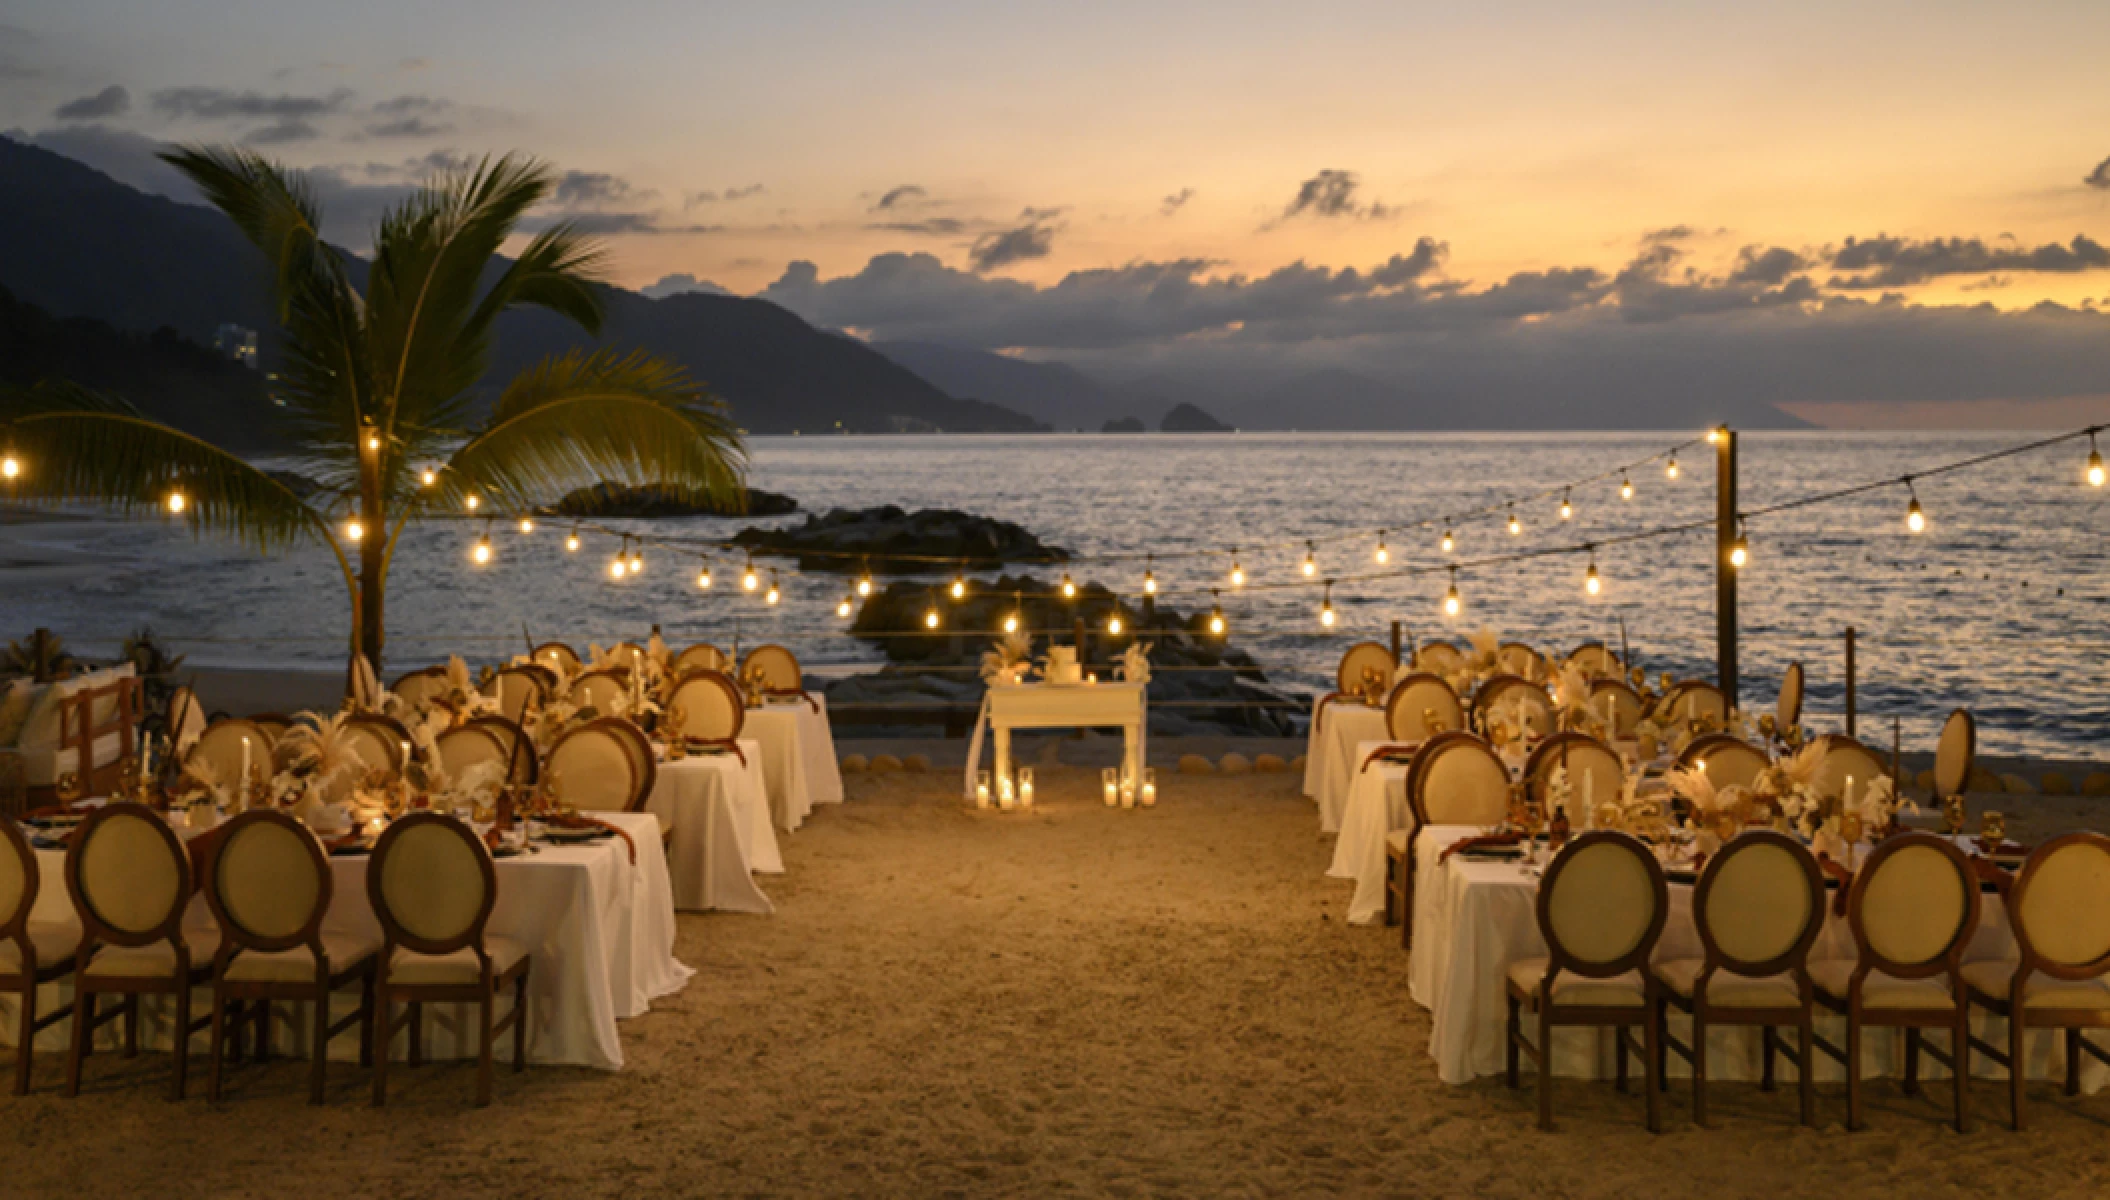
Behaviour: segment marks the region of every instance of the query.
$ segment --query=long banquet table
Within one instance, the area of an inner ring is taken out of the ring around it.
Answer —
[[[781,874],[784,868],[765,784],[762,749],[753,739],[739,739],[740,753],[699,754],[659,761],[654,789],[645,806],[672,830],[668,854],[674,908],[690,911],[711,909],[766,914],[775,910],[753,880],[754,873]]]
[[[1361,757],[1357,750],[1365,743],[1381,743],[1389,736],[1384,711],[1353,700],[1336,699],[1330,703],[1315,701],[1304,779],[1304,794],[1318,805],[1322,833],[1340,832]]]
[[[1354,765],[1342,786],[1345,795],[1338,824],[1338,837],[1327,875],[1356,881],[1347,916],[1351,924],[1367,924],[1381,918],[1384,909],[1388,834],[1410,827],[1412,818],[1405,794],[1406,762],[1388,759],[1361,766],[1369,754],[1385,744],[1380,741],[1366,741],[1355,745],[1348,751]]]
[[[530,954],[528,1050],[532,1062],[619,1069],[624,1063],[617,1021],[643,1015],[655,999],[679,992],[694,972],[673,957],[675,926],[671,891],[658,820],[649,813],[597,813],[630,835],[574,845],[538,844],[533,852],[495,861],[498,895],[486,932],[521,942]],[[379,942],[380,930],[368,900],[366,873],[370,855],[331,857],[333,891],[324,931],[366,935]],[[426,1053],[437,1058],[473,1056],[478,1050],[474,1005],[427,1005]],[[31,920],[78,925],[64,883],[64,851],[38,849],[41,885]],[[142,1042],[163,1050],[172,1044],[170,1010],[164,997],[142,1003]],[[306,1022],[274,1022],[274,1040],[289,1052],[305,1052]],[[214,921],[202,894],[195,897],[185,919],[186,930],[211,931]],[[38,1050],[63,1050],[72,1026],[64,1020],[40,1033]],[[70,1001],[71,981],[62,980],[40,991],[39,1012]],[[14,1000],[0,997],[0,1039],[11,1045],[16,1023]],[[332,1059],[356,1059],[358,1038],[348,1033],[331,1042]],[[349,1013],[356,1000],[346,994],[332,1006]],[[401,1034],[394,1046],[399,1057],[407,1047]],[[206,1045],[202,1032],[192,1046]]]

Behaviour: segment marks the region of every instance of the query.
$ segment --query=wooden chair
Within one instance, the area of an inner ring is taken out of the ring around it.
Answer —
[[[270,1039],[270,1002],[280,1000],[306,1003],[311,1021],[310,1104],[324,1103],[328,1041],[349,1029],[359,1030],[361,1066],[372,1064],[372,995],[378,940],[366,935],[322,931],[335,886],[326,855],[316,836],[295,818],[274,809],[254,809],[237,815],[219,833],[206,867],[206,898],[223,937],[213,961],[214,1004],[208,1098],[220,1100],[228,1011],[242,1013],[246,1002],[256,1001],[260,1058]],[[355,986],[361,999],[357,1010],[332,1024],[329,1013],[333,994]]]
[[[1814,1126],[1813,1044],[1814,1040],[1814,987],[1807,958],[1824,925],[1825,890],[1816,860],[1798,840],[1775,830],[1755,829],[1741,833],[1705,864],[1693,896],[1693,913],[1704,956],[1656,962],[1651,969],[1659,985],[1657,1087],[1664,1087],[1666,1052],[1675,1051],[1692,1065],[1693,1121],[1706,1127],[1707,1031],[1713,1025],[1759,1026],[1762,1031],[1762,1090],[1773,1091],[1776,1054],[1783,1054],[1797,1066],[1801,1124]],[[1668,1031],[1668,1013],[1674,1007],[1691,1016],[1691,1045],[1680,1043]],[[1798,1036],[1797,1050],[1779,1047],[1777,1029],[1793,1024]]]
[[[1343,653],[1336,671],[1336,693],[1346,697],[1364,697],[1370,694],[1365,673],[1372,673],[1379,682],[1378,695],[1388,693],[1392,687],[1396,663],[1388,646],[1372,641],[1363,641],[1350,646]]]
[[[1970,778],[1975,768],[1976,735],[1974,717],[1966,709],[1954,709],[1944,722],[1938,742],[1934,768],[1934,783],[1933,800],[1938,806],[1950,797],[1963,795],[1968,789]]]
[[[555,684],[546,668],[529,664],[517,664],[500,669],[495,675],[494,682],[500,714],[516,723],[522,721],[530,710],[544,704]]]
[[[1624,681],[1613,678],[1594,680],[1590,687],[1589,706],[1602,717],[1609,703],[1611,713],[1610,728],[1613,736],[1619,738],[1631,737],[1645,713],[1645,706],[1639,693]]]
[[[390,686],[391,691],[412,706],[426,705],[445,694],[450,686],[447,675],[447,668],[442,664],[409,672],[397,678]]]
[[[515,1072],[524,1069],[530,954],[519,942],[485,933],[497,896],[497,875],[488,849],[469,827],[456,819],[431,812],[414,812],[394,821],[376,843],[367,872],[368,896],[384,935],[375,990],[373,1104],[384,1106],[391,1044],[398,1029],[409,1029],[409,1065],[422,1061],[422,1016],[425,1003],[473,1003],[479,1006],[480,1052],[477,1082],[477,1105],[491,1103],[495,1036],[509,1027],[513,1031]],[[502,1020],[494,1022],[495,997],[510,983],[514,993],[513,1010]],[[392,1017],[392,1005],[400,1000],[409,1006],[400,1023]]]
[[[620,668],[603,668],[586,672],[574,679],[568,693],[568,700],[576,706],[593,709],[599,716],[613,716],[628,709],[630,693],[630,676],[628,671]]]
[[[751,650],[742,663],[740,679],[744,681],[759,674],[763,691],[771,696],[795,696],[804,700],[818,712],[819,704],[803,687],[803,674],[799,661],[791,651],[781,645],[763,644]]]
[[[54,776],[74,772],[91,795],[108,793],[116,788],[123,762],[135,755],[142,696],[140,679],[124,674],[98,686],[84,686],[61,701],[58,752]],[[98,744],[111,737],[117,739],[113,750],[98,754]]]
[[[1463,707],[1456,693],[1442,677],[1431,673],[1417,672],[1402,678],[1393,688],[1386,702],[1387,737],[1392,742],[1409,745],[1418,744],[1438,733],[1463,730],[1465,726]]]
[[[1530,681],[1544,680],[1550,673],[1549,665],[1545,656],[1526,644],[1514,641],[1501,643],[1497,648],[1496,663],[1500,670]]]
[[[270,737],[274,746],[294,724],[293,718],[288,714],[275,712],[253,714],[246,719],[254,726]]]
[[[2083,1029],[2110,1027],[2110,838],[2095,832],[2073,832],[2044,842],[2026,860],[2007,897],[2006,913],[2017,944],[2019,960],[1966,963],[1961,969],[1971,1002],[2008,1021],[2009,1040],[2005,1052],[1974,1037],[1969,1044],[2010,1070],[2011,1127],[2022,1130],[2027,1061],[2026,1036],[2031,1028],[2062,1029],[2065,1035],[2065,1095],[2078,1095],[2082,1053],[2110,1065],[2110,1053],[2083,1036]]]
[[[1805,678],[1803,666],[1798,662],[1790,662],[1784,673],[1775,711],[1776,730],[1783,737],[1799,725],[1802,713],[1805,690]]]
[[[1465,663],[1465,653],[1453,643],[1438,641],[1421,644],[1414,652],[1412,665],[1416,670],[1447,676],[1459,670]]]
[[[1551,809],[1546,807],[1547,791],[1556,768],[1565,767],[1571,796],[1583,807],[1579,813],[1570,813],[1571,826],[1578,831],[1594,823],[1594,817],[1581,815],[1597,813],[1604,805],[1619,802],[1627,773],[1622,759],[1609,745],[1582,732],[1568,731],[1549,736],[1535,747],[1526,762],[1523,777],[1529,794],[1550,817]]]
[[[1853,779],[1857,796],[1874,780],[1891,774],[1887,760],[1871,748],[1844,734],[1829,734],[1818,738],[1818,744],[1823,748],[1812,786],[1817,795],[1843,797],[1847,779]]]
[[[1651,712],[1657,719],[1683,723],[1704,719],[1720,724],[1726,721],[1729,707],[1725,694],[1714,684],[1699,680],[1688,680],[1674,684],[1659,697]]]
[[[578,671],[582,664],[579,654],[564,642],[551,641],[535,646],[529,654],[534,663],[552,671],[560,679],[567,678]]]
[[[696,670],[715,670],[727,673],[735,667],[733,661],[723,650],[709,643],[700,643],[687,647],[678,654],[670,665],[670,673],[677,677]]]
[[[442,732],[434,741],[439,766],[458,787],[472,769],[488,764],[495,768],[499,782],[510,782],[513,771],[511,742],[491,726],[469,723]]]
[[[633,642],[625,641],[613,645],[606,653],[605,660],[608,665],[628,670],[636,670],[647,655],[644,648]]]
[[[1491,677],[1482,683],[1475,693],[1472,706],[1483,730],[1487,728],[1486,722],[1493,717],[1509,718],[1513,707],[1520,707],[1522,724],[1534,734],[1543,738],[1557,731],[1558,720],[1545,688],[1515,674],[1504,674]]]
[[[1953,1039],[1950,1055],[1929,1044],[1923,1049],[1954,1072],[1954,1125],[1959,1133],[1967,1131],[1968,995],[1961,971],[1961,955],[1978,927],[1980,885],[1962,851],[1950,840],[1921,832],[1899,834],[1877,845],[1853,880],[1848,900],[1848,922],[1857,947],[1857,960],[1821,960],[1810,965],[1817,1001],[1829,1011],[1846,1015],[1848,1030],[1844,1052],[1819,1038],[1814,1045],[1845,1064],[1850,1130],[1863,1129],[1861,1093],[1861,1045],[1863,1030],[1871,1026],[1899,1026],[1906,1030],[1904,1092],[1916,1095],[1923,1028],[1948,1028]]]
[[[1406,792],[1412,817],[1409,828],[1388,833],[1386,840],[1390,903],[1402,927],[1402,946],[1410,948],[1416,860],[1413,848],[1417,832],[1430,825],[1492,826],[1507,818],[1510,782],[1507,769],[1486,741],[1468,732],[1456,731],[1435,735],[1424,742],[1407,769]]]
[[[1507,970],[1506,1082],[1511,1089],[1519,1087],[1519,1054],[1528,1052],[1539,1070],[1539,1128],[1552,1131],[1553,1032],[1562,1025],[1614,1028],[1617,1088],[1626,1091],[1629,1049],[1641,1056],[1648,1130],[1659,1131],[1658,1090],[1650,1077],[1658,1058],[1657,985],[1648,963],[1669,914],[1668,888],[1661,868],[1649,848],[1625,833],[1597,830],[1575,837],[1552,859],[1538,891],[1537,924],[1548,951],[1547,957],[1514,961]],[[1522,1035],[1521,1014],[1527,1010],[1540,1018],[1537,1044]],[[1631,1047],[1628,1030],[1640,1028],[1642,1044]]]
[[[391,778],[400,777],[408,765],[412,740],[408,729],[397,719],[378,713],[364,713],[347,719],[343,730],[354,753],[369,769],[385,771]]]
[[[0,819],[0,992],[14,994],[18,1008],[16,1037],[17,1053],[14,1094],[27,1094],[31,1082],[35,1034],[72,1014],[76,1007],[70,1003],[40,1017],[37,1012],[37,988],[72,974],[81,937],[78,925],[56,922],[31,922],[31,914],[40,889],[40,868],[32,848],[14,820]]]
[[[143,993],[174,996],[172,1099],[184,1098],[190,1036],[210,1024],[211,1016],[191,1018],[191,992],[210,981],[221,938],[216,929],[186,936],[182,920],[193,893],[191,856],[167,824],[150,809],[132,802],[117,802],[93,811],[80,826],[65,859],[66,884],[82,928],[74,969],[75,1016],[65,1095],[78,1095],[81,1067],[94,1029],[121,1012],[125,1019],[126,1057],[136,1056],[138,1045],[138,1000]],[[122,995],[122,1003],[107,1016],[96,1016],[99,995]]]
[[[511,768],[508,782],[524,785],[534,785],[540,778],[539,752],[520,724],[498,714],[485,714],[466,721],[463,727],[481,729],[498,738],[503,745]]]
[[[1770,764],[1764,751],[1729,733],[1704,734],[1693,739],[1678,756],[1678,765],[1689,768],[1699,767],[1717,789],[1734,786],[1750,788],[1759,776]]]
[[[678,711],[682,721],[669,731],[679,737],[713,747],[738,749],[737,740],[744,726],[746,708],[737,684],[722,672],[707,669],[692,671],[680,677],[673,686],[667,708],[669,715]]]
[[[213,722],[195,741],[186,757],[186,763],[199,762],[207,767],[215,779],[232,789],[240,786],[244,759],[249,763],[249,783],[267,781],[275,771],[274,759],[276,740],[272,734],[254,720],[231,718]]]
[[[656,786],[657,772],[657,755],[651,739],[637,723],[626,719],[616,719],[606,728],[623,742],[639,781],[639,799],[630,811],[642,811]]]
[[[601,718],[566,731],[550,749],[543,767],[552,796],[560,803],[580,811],[641,811],[650,794],[652,782],[640,768],[630,737],[621,728],[630,724],[618,718]]]
[[[1621,679],[1624,672],[1616,654],[1609,650],[1601,641],[1587,641],[1576,647],[1564,660],[1563,666],[1573,667],[1583,672],[1586,677],[1593,679]]]

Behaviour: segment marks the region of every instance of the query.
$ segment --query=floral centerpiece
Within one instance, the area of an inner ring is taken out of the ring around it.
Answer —
[[[1023,682],[1031,670],[1031,636],[1023,631],[1015,630],[996,640],[981,657],[980,674],[986,686],[1014,686]]]

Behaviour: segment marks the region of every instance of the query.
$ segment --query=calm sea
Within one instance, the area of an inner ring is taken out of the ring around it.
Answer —
[[[1890,716],[1903,718],[1906,749],[1928,748],[1941,716],[1959,704],[1977,712],[1985,751],[2100,758],[2110,729],[2110,552],[2102,493],[2081,485],[2083,449],[2068,445],[1917,485],[1931,525],[1918,537],[1906,533],[1902,487],[1754,521],[1741,593],[1745,699],[1770,702],[1783,666],[1799,659],[1810,673],[1812,721],[1828,729],[1841,706],[1844,628],[1859,629],[1862,735],[1888,744]],[[1443,516],[1591,475],[1663,451],[1686,435],[1270,435],[770,438],[753,443],[753,484],[793,495],[809,510],[888,504],[958,508],[1014,521],[1079,554],[1156,551],[1159,584],[1169,592],[1223,585],[1226,558],[1180,559],[1181,552],[1235,548],[1255,583],[1296,580],[1306,539],[1387,526],[1392,568],[1439,564]],[[493,565],[476,570],[466,556],[478,527],[452,522],[412,528],[400,545],[389,591],[390,670],[427,664],[452,650],[486,661],[519,651],[523,637],[610,642],[661,624],[672,641],[785,641],[810,663],[846,667],[878,656],[840,633],[841,578],[783,572],[786,602],[774,611],[740,592],[726,559],[709,594],[695,588],[695,560],[649,549],[643,578],[616,585],[603,572],[615,545],[603,538],[568,556],[558,524],[524,537],[500,522]],[[1587,556],[1559,556],[1461,572],[1464,616],[1443,619],[1444,574],[1346,582],[1374,570],[1375,536],[1317,546],[1321,577],[1336,577],[1337,628],[1321,632],[1316,590],[1224,592],[1233,637],[1284,684],[1323,687],[1340,649],[1355,638],[1385,639],[1395,619],[1422,640],[1484,626],[1546,648],[1624,637],[1650,673],[1711,673],[1715,633],[1711,529],[1598,550],[1604,594],[1588,600],[1581,585]],[[134,627],[151,625],[200,665],[319,665],[343,661],[345,593],[330,555],[312,547],[267,560],[157,524],[51,523],[17,531],[18,561],[49,550],[90,564],[64,578],[19,577],[0,600],[0,634],[51,626],[79,648],[103,652]],[[1518,506],[1523,533],[1508,533],[1505,512],[1456,525],[1458,560],[1588,542],[1713,516],[1713,450],[1692,446],[1673,482],[1658,463],[1633,471],[1634,499],[1621,501],[1617,476],[1573,491],[1574,518],[1560,521],[1557,497]],[[1940,464],[2029,439],[2024,434],[1745,434],[1740,496],[1744,509]],[[705,519],[634,524],[668,535],[727,536],[742,523]],[[1144,568],[1138,563],[1076,568],[1079,577],[1134,591]],[[1206,594],[1167,598],[1181,609],[1209,605]]]

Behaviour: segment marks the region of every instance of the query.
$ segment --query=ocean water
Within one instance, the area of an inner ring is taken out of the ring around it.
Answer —
[[[1713,518],[1714,450],[1688,447],[1674,482],[1657,462],[1633,471],[1634,499],[1621,500],[1617,476],[1574,489],[1572,520],[1559,519],[1557,495],[1518,505],[1522,534],[1506,531],[1506,510],[1455,524],[1456,554],[1439,551],[1445,516],[1562,484],[1662,452],[1689,434],[1553,434],[917,437],[756,439],[751,483],[797,497],[808,510],[886,504],[951,507],[1015,521],[1079,555],[1151,553],[1166,605],[1206,609],[1217,586],[1235,641],[1286,686],[1324,688],[1341,649],[1358,638],[1386,639],[1395,620],[1419,640],[1485,628],[1559,652],[1585,639],[1624,640],[1649,673],[1712,674],[1715,631],[1711,528],[1613,546],[1623,535]],[[1752,560],[1740,586],[1745,702],[1770,704],[1785,664],[1801,660],[1810,676],[1809,721],[1833,729],[1843,698],[1843,629],[1858,629],[1862,736],[1886,745],[1899,718],[1906,750],[1929,749],[1942,716],[1961,705],[1979,715],[1983,752],[2102,758],[2110,748],[2110,509],[2080,478],[2085,447],[2069,444],[1915,485],[1931,524],[1920,536],[1906,532],[1903,487],[1751,521]],[[478,570],[467,556],[480,525],[443,521],[411,528],[399,546],[389,592],[389,671],[423,665],[454,650],[478,662],[519,652],[525,637],[611,642],[662,624],[670,641],[786,642],[810,664],[844,670],[879,658],[833,615],[846,579],[779,568],[786,600],[774,610],[738,590],[736,560],[719,558],[712,592],[695,587],[695,558],[649,547],[644,577],[615,585],[604,572],[614,541],[595,537],[571,556],[556,522],[524,538],[503,521],[492,527],[496,561]],[[13,530],[17,562],[61,556],[86,564],[76,572],[17,571],[0,602],[0,635],[48,625],[82,650],[107,651],[129,630],[149,624],[199,665],[341,664],[346,644],[346,596],[333,558],[314,547],[267,559],[157,523],[58,521]],[[1953,461],[2030,439],[2028,434],[1824,434],[1745,434],[1741,440],[1741,508],[1748,509]],[[1594,542],[1604,593],[1585,597],[1587,553],[1462,569],[1463,615],[1442,616],[1447,573],[1352,578]],[[1321,630],[1317,588],[1258,589],[1295,579],[1312,538],[1322,578],[1335,578],[1336,628]],[[730,536],[744,521],[631,522],[626,528],[701,539]],[[1144,563],[1082,563],[1075,576],[1136,592]],[[1256,587],[1236,592],[1224,580],[1232,547]],[[1375,564],[1375,535],[1325,540],[1384,527],[1391,564]]]

